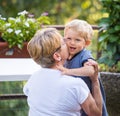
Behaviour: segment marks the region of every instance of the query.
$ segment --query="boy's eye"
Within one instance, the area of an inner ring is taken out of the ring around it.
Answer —
[[[82,41],[80,39],[76,39],[75,41]]]
[[[71,40],[71,38],[66,38],[67,40]]]

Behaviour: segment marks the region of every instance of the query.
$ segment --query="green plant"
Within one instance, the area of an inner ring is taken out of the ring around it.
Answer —
[[[18,17],[12,18],[14,17],[9,17],[6,21],[2,26],[4,29],[4,31],[2,33],[2,37],[4,41],[8,42],[9,48],[14,47],[12,46],[16,46],[21,49],[22,49],[23,45],[23,43],[29,41],[33,36],[37,30],[41,28],[41,25],[46,24],[50,24],[50,20],[48,16],[47,17],[46,13],[43,14],[39,17],[35,19],[33,14],[28,13],[27,11],[22,11],[24,12],[19,12],[17,16]]]
[[[2,33],[4,30],[4,26],[3,26],[6,22],[6,18],[3,18],[0,14],[0,32]]]
[[[103,17],[105,18],[100,19],[100,23],[99,24],[101,27],[102,28],[98,31],[100,31],[100,35],[98,39],[99,39],[99,51],[101,54],[101,55],[98,61],[99,63],[103,63],[109,67],[109,68],[114,69],[116,70],[117,69],[115,68],[120,69],[120,65],[118,65],[120,61],[120,17],[119,19],[120,15],[120,1],[116,0],[117,1],[109,0],[101,0],[101,1],[103,5],[103,12],[108,14],[108,17]],[[119,69],[118,73],[120,71]]]

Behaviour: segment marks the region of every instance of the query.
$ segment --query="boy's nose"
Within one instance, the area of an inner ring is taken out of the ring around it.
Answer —
[[[71,44],[75,44],[75,40],[71,40],[70,42]]]

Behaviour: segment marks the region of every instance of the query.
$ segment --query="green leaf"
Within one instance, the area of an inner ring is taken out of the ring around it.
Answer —
[[[108,26],[110,21],[110,19],[108,18],[104,18],[100,19],[99,27],[100,26],[104,26],[102,27],[107,26]]]
[[[119,40],[119,36],[114,35],[110,35],[109,38],[109,39],[111,43],[115,42]]]
[[[98,39],[99,42],[105,41],[108,37],[110,35],[106,33],[102,34],[101,35]]]
[[[109,27],[108,31],[107,29],[108,33],[108,34],[112,34],[116,32],[114,28],[115,27]]]
[[[120,25],[116,25],[115,27],[115,31],[120,31]]]

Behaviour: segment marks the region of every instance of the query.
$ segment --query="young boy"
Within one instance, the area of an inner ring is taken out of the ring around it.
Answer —
[[[58,66],[58,67],[63,73],[64,74],[71,75],[75,77],[82,78],[88,86],[91,92],[92,92],[92,88],[91,81],[89,77],[92,77],[93,73],[94,75],[94,70],[93,66],[89,65],[87,65],[89,60],[91,59],[95,59],[92,56],[91,52],[86,49],[87,46],[90,45],[93,34],[93,30],[90,24],[89,25],[86,21],[75,19],[65,25],[64,34],[64,38],[68,48],[69,53],[69,57],[65,64],[65,68],[61,66]],[[108,114],[106,108],[106,100],[105,96],[104,89],[100,80],[100,78],[99,78],[101,93],[102,91],[103,103],[103,111],[102,116],[108,116]],[[83,111],[82,116],[87,116]]]

